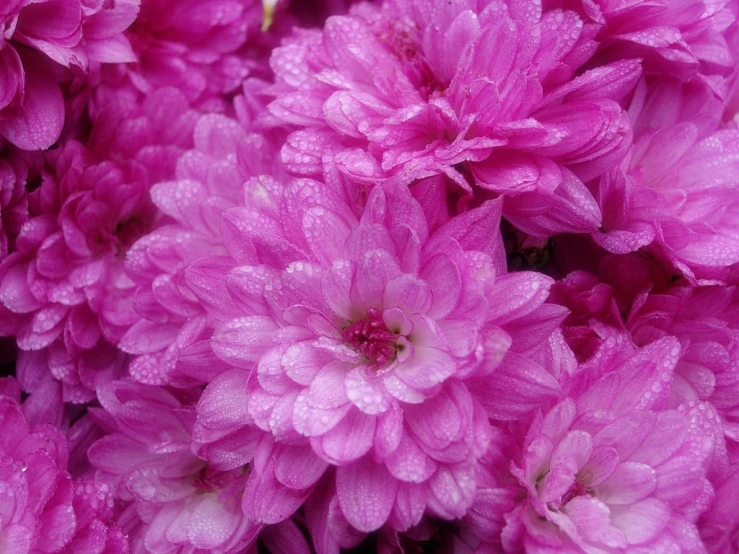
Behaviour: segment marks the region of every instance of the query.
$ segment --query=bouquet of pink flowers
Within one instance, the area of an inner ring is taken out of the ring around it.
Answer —
[[[739,0],[1,0],[0,5],[0,336],[0,552],[4,554],[360,554],[700,554],[739,554]]]

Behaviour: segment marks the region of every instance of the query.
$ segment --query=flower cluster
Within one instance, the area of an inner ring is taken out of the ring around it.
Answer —
[[[739,549],[739,6],[737,0],[376,0],[13,0],[0,7],[0,451],[0,553],[281,554],[398,553],[735,554]]]

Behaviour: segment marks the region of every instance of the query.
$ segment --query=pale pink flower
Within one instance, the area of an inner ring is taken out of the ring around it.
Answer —
[[[513,437],[496,442],[503,447],[492,450],[485,460],[487,477],[481,477],[477,505],[473,507],[466,522],[489,547],[478,552],[545,552],[576,553],[599,551],[645,553],[664,550],[685,553],[704,552],[695,521],[711,504],[714,491],[706,477],[713,455],[718,419],[709,404],[683,405],[677,410],[664,410],[670,393],[671,374],[680,352],[676,339],[666,337],[635,353],[621,350],[622,362],[604,361],[582,370],[569,387],[568,397],[548,412],[537,416],[528,430],[512,427]],[[518,443],[521,431],[527,432],[523,444]]]
[[[66,75],[66,80],[71,80],[73,71],[86,72],[89,62],[122,63],[133,61],[134,57],[127,39],[120,34],[135,20],[139,0],[84,2],[80,0],[8,0],[0,8],[0,65],[4,70],[3,81],[0,85],[0,135],[24,150],[46,149],[58,139],[64,123],[64,100],[58,81],[58,75]]]
[[[208,310],[225,318],[209,343],[217,358],[198,347],[184,353],[179,360],[209,377],[220,364],[235,367],[213,378],[200,401],[195,433],[204,439],[254,424],[272,436],[277,443],[270,447],[274,465],[264,470],[265,478],[304,489],[313,486],[329,465],[334,465],[337,502],[350,525],[365,533],[389,523],[400,530],[414,525],[426,511],[446,520],[462,516],[474,497],[474,464],[489,442],[487,416],[513,420],[558,394],[557,379],[533,359],[549,347],[548,340],[565,314],[561,308],[542,304],[552,280],[536,273],[497,274],[492,256],[500,214],[500,201],[489,201],[430,232],[423,211],[404,184],[375,186],[359,219],[339,191],[305,178],[284,186],[269,178],[254,179],[245,187],[246,206],[224,212],[223,242],[239,265],[225,276],[217,258],[200,260],[187,269],[187,281]],[[247,491],[243,506],[263,519],[264,490]],[[290,472],[298,457],[310,470],[299,476]],[[226,406],[240,406],[240,412],[223,412]],[[225,280],[231,301],[221,294]]]
[[[334,167],[360,181],[375,183],[389,175],[404,174],[419,178],[443,172],[469,193],[475,188],[505,195],[504,214],[515,226],[537,236],[594,230],[600,225],[600,213],[583,182],[603,174],[623,158],[631,138],[630,126],[617,102],[632,89],[641,72],[639,61],[627,60],[596,68],[576,77],[578,70],[597,48],[575,12],[558,10],[542,13],[540,2],[414,2],[410,0],[390,0],[380,8],[364,2],[353,7],[350,16],[329,17],[323,31],[298,31],[273,53],[271,63],[276,75],[271,113],[297,128],[281,151],[287,170],[301,175],[316,176]]]
[[[247,131],[239,121],[217,114],[201,116],[194,128],[194,148],[182,154],[178,159],[173,180],[158,183],[151,188],[152,201],[161,212],[171,218],[173,223],[159,227],[137,241],[127,253],[125,265],[127,275],[135,282],[135,289],[127,293],[132,297],[135,311],[141,319],[136,320],[121,338],[119,346],[123,351],[134,355],[129,368],[131,375],[140,382],[153,385],[165,384],[186,385],[194,382],[185,375],[175,373],[175,363],[181,350],[200,339],[205,331],[212,327],[212,319],[187,286],[184,273],[188,265],[199,258],[220,255],[228,262],[228,252],[221,242],[220,229],[222,211],[239,205],[243,183],[253,176],[272,172],[277,150],[266,137]]]
[[[100,478],[109,483],[115,492],[115,496],[129,506],[137,520],[136,532],[130,537],[134,552],[145,550],[155,552],[203,549],[220,553],[241,551],[257,534],[260,526],[245,519],[241,513],[240,500],[248,473],[246,467],[224,472],[215,471],[191,452],[191,433],[194,410],[187,398],[179,399],[163,389],[121,381],[112,383],[99,390],[99,398],[105,412],[96,414],[112,433],[93,444],[88,453],[91,462],[97,468]]]
[[[205,552],[238,554],[255,544],[263,525],[246,517],[241,508],[241,500],[251,471],[250,462],[256,440],[255,431],[241,443],[242,458],[222,459],[218,468],[193,454],[192,429],[195,417],[193,401],[198,397],[193,392],[171,393],[163,388],[152,387],[128,381],[118,381],[102,387],[98,394],[104,410],[96,409],[95,416],[110,433],[92,445],[89,451],[90,460],[97,469],[99,478],[110,484],[118,501],[127,507],[119,519],[129,535],[132,552],[168,552],[172,553]],[[291,522],[287,522],[266,534],[267,544],[279,538],[275,534],[285,533],[284,542],[292,545],[293,550],[277,548],[274,552],[309,552],[307,545]]]
[[[178,156],[190,141],[193,118],[183,98],[176,91],[162,90],[139,107],[115,106],[96,120],[87,147],[73,141],[50,155],[42,186],[30,196],[32,218],[23,225],[17,241],[17,250],[0,265],[0,300],[3,306],[1,313],[3,332],[15,334],[20,350],[18,368],[19,377],[25,389],[31,392],[50,378],[62,381],[64,401],[86,402],[94,398],[94,387],[120,373],[126,356],[114,346],[125,330],[137,319],[129,294],[134,284],[123,273],[123,259],[127,250],[136,239],[154,226],[159,216],[149,198],[149,186],[172,174]]]
[[[667,259],[675,268],[693,281],[701,280],[732,279],[727,269],[739,262],[739,202],[736,195],[739,157],[739,132],[735,129],[716,129],[722,113],[715,100],[694,89],[667,81],[660,84],[640,85],[642,100],[635,100],[632,110],[637,130],[635,145],[627,161],[600,179],[597,195],[603,212],[603,227],[592,237],[604,248],[615,253],[624,253],[647,247]]]

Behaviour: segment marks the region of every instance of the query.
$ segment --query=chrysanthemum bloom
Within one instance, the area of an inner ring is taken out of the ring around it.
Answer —
[[[731,73],[735,62],[725,36],[728,26],[736,27],[734,7],[730,1],[685,0],[681,1],[663,0],[638,0],[627,2],[614,2],[607,0],[543,0],[546,9],[565,6],[576,11],[599,44],[595,59],[596,63],[606,60],[629,58],[641,58],[649,73],[672,75],[686,82],[693,80],[699,81],[718,92],[726,92],[722,82]]]
[[[666,81],[661,83],[642,83],[632,107],[637,131],[635,146],[628,159],[622,166],[610,172],[600,180],[597,195],[604,215],[602,229],[592,237],[604,248],[615,253],[631,252],[643,247],[656,250],[658,255],[666,257],[676,269],[694,281],[700,279],[730,279],[727,268],[739,262],[739,202],[736,195],[739,158],[739,132],[735,129],[716,129],[722,113],[720,104],[695,88]]]
[[[48,148],[58,139],[64,122],[64,101],[57,79],[57,73],[69,69],[79,72],[87,71],[88,62],[121,63],[135,61],[127,39],[120,34],[132,23],[136,16],[139,0],[127,0],[115,2],[83,2],[79,0],[6,0],[0,8],[0,64],[4,72],[0,96],[0,134],[22,149],[35,150]]]
[[[592,274],[582,271],[574,271],[554,284],[549,300],[569,308],[570,312],[561,327],[565,339],[579,361],[584,362],[597,352],[603,338],[598,331],[600,326],[607,326],[617,331],[625,329],[617,300],[617,292],[609,285],[601,282]]]
[[[277,149],[259,134],[247,132],[238,121],[221,115],[209,114],[199,118],[194,130],[194,147],[179,158],[173,180],[156,184],[151,191],[152,200],[158,209],[172,219],[173,223],[157,228],[134,244],[126,256],[126,273],[136,284],[135,292],[131,291],[136,312],[142,319],[136,321],[121,339],[120,349],[135,355],[128,370],[140,382],[153,385],[164,384],[186,385],[193,381],[182,375],[174,375],[176,359],[183,348],[200,339],[204,330],[211,327],[208,313],[189,289],[184,278],[185,268],[198,258],[219,255],[228,256],[220,235],[221,213],[226,209],[237,206],[242,195],[243,183],[253,176],[272,171]]]
[[[622,255],[615,255],[605,252],[584,235],[572,235],[568,237],[556,237],[554,249],[554,262],[558,269],[586,268],[590,271],[576,269],[557,281],[552,288],[548,301],[562,305],[570,312],[560,328],[568,344],[580,362],[584,362],[599,349],[603,340],[615,335],[628,335],[626,320],[631,311],[639,308],[648,294],[661,294],[669,290],[673,280],[673,275],[666,260],[660,260],[641,252]],[[633,342],[630,336],[625,336],[624,341]]]
[[[270,434],[276,442],[264,479],[312,486],[330,464],[335,466],[335,492],[343,515],[358,531],[369,532],[387,523],[404,530],[417,522],[426,510],[446,520],[462,516],[474,497],[474,464],[489,442],[487,416],[513,420],[558,393],[555,377],[531,359],[544,348],[565,313],[559,306],[542,306],[552,280],[534,273],[496,274],[496,263],[489,254],[500,218],[500,202],[489,201],[430,233],[421,207],[404,184],[375,186],[359,219],[340,194],[322,183],[301,179],[285,187],[268,178],[250,181],[245,190],[246,206],[225,212],[224,243],[239,265],[227,275],[219,275],[217,259],[199,261],[187,270],[188,281],[202,302],[228,319],[214,334],[210,344],[218,359],[234,367],[210,382],[199,404],[197,426],[226,433],[252,423]],[[265,509],[264,490],[248,490],[243,507],[250,513]],[[199,350],[183,359],[211,375],[213,358]],[[298,454],[283,451],[303,444],[302,465],[311,468],[299,476],[290,471]],[[232,301],[225,301],[218,292],[225,279]],[[236,405],[243,413],[231,413]]]
[[[37,548],[41,551],[57,551],[70,541],[74,533],[75,517],[71,507],[73,496],[71,480],[65,469],[67,452],[64,437],[58,430],[49,425],[30,427],[17,401],[3,394],[0,398],[0,419],[4,430],[0,439],[0,492],[0,509],[3,515],[0,525],[0,543],[6,551],[27,553]]]
[[[112,516],[112,499],[106,486],[89,479],[73,480],[67,471],[68,452],[66,439],[58,429],[46,423],[32,424],[24,414],[26,407],[19,404],[20,388],[13,379],[0,379],[0,421],[3,431],[0,437],[0,514],[0,547],[6,552],[17,554],[49,552],[69,553],[80,552],[104,552],[108,554],[123,554],[129,550],[120,529],[110,523]]]
[[[248,454],[239,464],[227,469],[215,468],[191,452],[195,395],[190,392],[181,393],[179,398],[164,389],[119,380],[101,388],[99,397],[105,411],[95,409],[95,416],[110,434],[96,442],[89,450],[90,460],[97,469],[100,478],[110,483],[118,500],[128,507],[121,517],[131,541],[132,552],[174,553],[211,552],[219,554],[244,552],[256,539],[264,525],[245,518],[241,508],[241,500],[250,471]],[[294,524],[288,521],[270,533],[282,532],[294,540]],[[274,550],[286,554],[310,551],[301,536],[294,550]],[[252,440],[245,445],[252,453],[256,438],[253,432]]]
[[[260,29],[262,22],[262,3],[258,0],[141,0],[141,10],[135,22],[126,33],[137,59],[136,63],[102,67],[100,73],[95,76],[101,83],[96,83],[92,104],[93,112],[103,107],[110,99],[122,94],[141,99],[159,87],[175,86],[187,99],[190,104],[209,110],[221,110],[224,105],[224,96],[234,94],[247,76],[265,77],[268,72],[267,60],[270,48],[274,47],[284,25],[279,21],[265,34]]]
[[[25,223],[17,240],[17,250],[0,265],[0,299],[2,310],[3,331],[14,334],[21,350],[18,362],[19,378],[27,391],[32,392],[45,380],[55,378],[63,383],[63,401],[86,402],[93,398],[95,386],[122,371],[125,355],[114,346],[128,326],[138,319],[132,307],[132,283],[123,273],[123,258],[130,245],[155,224],[156,211],[149,198],[149,186],[172,175],[178,155],[189,145],[193,120],[184,99],[176,91],[162,90],[138,108],[117,106],[94,122],[88,148],[72,141],[50,156],[42,185],[30,198],[32,217]]]
[[[480,478],[477,501],[467,521],[489,547],[479,552],[547,552],[578,553],[602,551],[631,553],[665,551],[687,553],[704,552],[695,522],[711,503],[714,491],[706,477],[713,456],[715,429],[719,426],[717,416],[708,403],[662,411],[670,394],[671,374],[680,352],[677,340],[665,337],[618,364],[601,364],[587,369],[575,379],[569,396],[548,412],[536,416],[528,431],[519,428],[503,447],[487,456],[489,476]],[[511,443],[519,445],[518,453],[511,452]],[[523,444],[519,443],[521,430],[526,433]]]
[[[682,351],[676,367],[671,403],[675,406],[690,401],[709,401],[720,416],[725,437],[730,441],[729,452],[735,452],[734,463],[739,463],[739,342],[739,321],[737,317],[739,298],[734,287],[713,287],[699,288],[677,287],[664,294],[651,295],[629,316],[628,327],[636,344],[644,345],[666,335],[676,336],[681,341]]]
[[[596,46],[573,11],[555,10],[542,14],[540,3],[534,0],[519,2],[447,2],[392,0],[379,7],[366,3],[353,6],[352,16],[328,18],[323,31],[301,31],[274,52],[271,61],[276,77],[271,113],[300,129],[291,135],[281,154],[288,170],[300,175],[318,175],[327,163],[364,182],[377,182],[388,175],[407,174],[418,178],[439,173],[451,176],[460,187],[471,191],[472,183],[493,193],[507,195],[503,214],[519,228],[541,237],[561,232],[584,232],[598,228],[601,216],[583,181],[598,177],[621,160],[630,142],[630,126],[616,101],[630,91],[641,73],[640,62],[628,60],[601,67],[574,78],[579,67],[591,56]]]

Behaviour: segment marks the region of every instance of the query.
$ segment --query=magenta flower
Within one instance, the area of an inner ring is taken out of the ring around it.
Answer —
[[[477,4],[473,2],[421,3],[400,0],[383,3],[382,9],[366,3],[356,6],[351,16],[328,18],[324,31],[301,31],[274,52],[271,62],[277,78],[271,112],[283,121],[301,128],[290,136],[281,154],[288,171],[314,177],[331,166],[360,181],[375,183],[389,175],[406,174],[419,178],[443,172],[470,193],[472,184],[505,197],[504,215],[519,228],[537,236],[596,230],[601,216],[583,181],[599,176],[622,160],[631,139],[630,126],[616,101],[631,90],[641,72],[638,61],[624,61],[593,69],[573,79],[580,65],[591,56],[595,44],[574,12],[554,10],[542,14],[539,2]]]
[[[676,340],[666,337],[618,363],[603,361],[583,370],[574,380],[568,397],[543,416],[537,416],[526,434],[526,439],[510,465],[511,445],[489,453],[487,475],[482,481],[478,506],[473,507],[468,521],[482,539],[506,552],[533,551],[579,552],[602,551],[627,552],[653,552],[659,549],[688,553],[704,551],[695,522],[713,501],[713,489],[706,477],[714,453],[717,419],[710,405],[681,406],[679,410],[663,410],[669,395],[671,374],[680,351]]]
[[[192,401],[198,397],[192,393],[181,393],[179,398],[163,389],[120,380],[101,388],[99,398],[106,411],[95,414],[110,429],[110,434],[93,444],[89,451],[89,458],[103,479],[111,484],[117,499],[127,507],[120,519],[124,522],[134,552],[188,552],[241,553],[255,543],[264,526],[246,517],[241,510],[241,501],[250,472],[250,453],[229,468],[212,466],[192,453],[192,427],[195,415]],[[281,552],[309,553],[308,547],[292,522],[288,521],[276,528],[269,529],[263,538],[268,545],[275,540],[275,535],[284,534],[283,540],[295,549],[274,550]],[[245,451],[253,452],[256,436],[253,432],[250,439],[243,444]]]
[[[99,77],[101,83],[95,87],[92,105],[93,111],[102,108],[109,101],[121,95],[142,99],[156,89],[169,86],[176,87],[187,99],[190,104],[209,111],[223,111],[227,103],[225,96],[235,93],[248,76],[266,77],[268,71],[267,58],[283,25],[277,25],[267,33],[261,33],[262,7],[260,0],[142,0],[140,12],[135,22],[126,33],[136,57],[136,63],[103,67]]]
[[[46,172],[43,184],[32,196],[31,218],[22,228],[17,241],[17,250],[0,265],[0,297],[4,330],[15,335],[21,352],[18,360],[19,378],[29,393],[51,378],[63,382],[63,401],[86,402],[94,398],[94,387],[123,371],[125,355],[114,346],[128,327],[137,319],[129,294],[134,285],[123,273],[123,257],[133,242],[155,225],[158,216],[149,198],[149,186],[172,173],[179,153],[188,145],[193,119],[182,97],[174,91],[164,90],[154,95],[139,108],[116,107],[96,120],[87,148],[73,141],[49,158],[50,171]]]
[[[20,148],[27,150],[46,149],[58,139],[64,122],[64,99],[55,75],[61,70],[72,67],[85,71],[90,61],[120,63],[134,60],[128,40],[120,34],[132,23],[138,10],[138,0],[129,0],[113,3],[100,2],[92,3],[75,0],[9,0],[0,7],[0,64],[4,71],[3,82],[0,86],[0,135]]]
[[[0,444],[0,479],[3,493],[0,499],[3,515],[0,530],[4,549],[20,552],[28,552],[36,548],[45,551],[57,551],[70,541],[74,533],[75,517],[71,507],[73,496],[71,480],[65,470],[66,456],[66,447],[63,436],[51,426],[41,426],[32,430],[25,418],[18,403],[6,396],[0,396],[0,418],[4,430]]]
[[[24,152],[5,142],[0,139],[0,261],[15,249],[15,240],[22,225],[26,221],[28,213],[26,186],[28,176],[34,166],[37,158],[31,153]]]
[[[0,510],[0,544],[4,551],[22,554],[41,552],[57,552],[67,554],[81,551],[120,554],[129,552],[121,530],[112,524],[112,499],[107,486],[89,479],[72,479],[67,471],[68,452],[66,439],[58,429],[46,423],[32,424],[25,414],[27,406],[19,404],[20,388],[13,379],[0,379],[0,421],[3,431],[0,441]]]
[[[299,180],[286,187],[267,178],[254,180],[245,187],[246,206],[227,211],[222,232],[227,249],[240,264],[225,277],[217,259],[201,260],[187,270],[188,283],[208,309],[225,319],[209,343],[217,358],[235,368],[220,374],[209,384],[199,404],[196,432],[217,436],[253,424],[274,437],[274,465],[263,474],[297,490],[312,487],[330,464],[336,466],[335,483],[339,506],[350,525],[365,533],[388,523],[402,530],[416,524],[426,510],[446,520],[462,516],[474,497],[474,463],[487,447],[489,428],[486,415],[513,420],[557,394],[558,384],[552,374],[534,361],[564,316],[561,308],[542,305],[552,281],[533,272],[496,276],[495,265],[488,253],[497,239],[489,231],[499,225],[499,202],[490,201],[430,233],[422,209],[405,186],[387,184],[373,189],[360,220],[337,192],[317,181]],[[219,363],[199,347],[181,357],[181,363],[199,367],[203,375],[210,376]],[[261,519],[264,490],[247,490],[243,506]],[[224,279],[232,300],[224,299],[221,292]],[[291,470],[310,465],[311,470],[297,476]],[[223,412],[227,406],[239,406],[239,412]],[[305,445],[300,454],[284,450]],[[413,498],[410,512],[401,506]],[[295,468],[295,455],[305,462]]]

